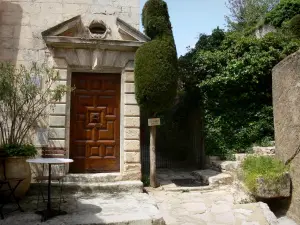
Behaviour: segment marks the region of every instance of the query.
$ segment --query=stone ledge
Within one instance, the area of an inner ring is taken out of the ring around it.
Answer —
[[[192,174],[194,176],[204,184],[212,186],[224,185],[228,185],[232,183],[233,181],[233,177],[229,174],[225,173],[221,173],[213,170],[207,169],[205,170],[193,171]]]
[[[137,193],[141,193],[143,188],[143,183],[140,181],[135,180],[137,181],[128,181],[106,182],[100,182],[96,183],[84,182],[64,182],[64,195],[69,196],[80,196],[89,194],[90,195],[96,195],[100,193],[112,193],[116,192]],[[37,183],[32,183],[28,195],[31,196],[36,196],[39,190],[39,188]],[[59,194],[59,188],[55,188],[55,187],[59,187],[59,184],[55,183],[51,184],[54,188],[52,189],[53,193],[54,196]],[[42,186],[46,188],[47,184],[43,182]]]
[[[122,174],[120,173],[96,173],[94,174],[67,174],[64,181],[69,182],[90,183],[112,182],[121,181],[122,177]]]

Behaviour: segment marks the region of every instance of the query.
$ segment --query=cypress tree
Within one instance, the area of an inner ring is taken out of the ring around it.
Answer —
[[[177,58],[177,54],[167,5],[163,0],[148,0],[145,4],[142,14],[142,24],[145,30],[145,32],[152,40],[146,43],[137,50],[135,61],[135,72],[136,98],[138,103],[142,110],[147,112],[147,114],[153,117],[167,109],[171,106],[176,95],[178,78]],[[155,163],[155,149],[156,127],[151,127],[150,132],[150,185],[153,187],[157,187]]]

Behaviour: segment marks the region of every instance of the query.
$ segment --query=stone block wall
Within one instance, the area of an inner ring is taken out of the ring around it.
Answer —
[[[141,179],[141,175],[140,150],[140,110],[137,104],[135,97],[134,70],[128,69],[123,73],[122,79],[124,80],[123,84],[124,98],[124,123],[123,121],[124,127],[124,166],[123,170],[126,175],[131,179]]]
[[[46,47],[41,35],[41,32],[73,17],[79,15],[85,16],[106,15],[111,15],[119,17],[137,29],[139,29],[139,21],[140,17],[139,8],[140,0],[13,0],[0,0],[0,61],[9,61],[15,63],[26,65],[30,64],[33,61],[44,62],[46,57]]]
[[[121,73],[121,99],[120,106],[121,114],[120,147],[121,175],[120,179],[125,180],[139,180],[141,176],[140,151],[140,131],[139,108],[135,99],[134,70],[133,66],[134,54],[133,50],[128,52],[124,50],[110,50],[106,51],[97,49],[60,49],[56,50],[46,46],[41,33],[46,30],[76,16],[80,15],[84,26],[89,25],[88,21],[105,18],[113,30],[111,35],[116,35],[119,27],[116,23],[117,17],[123,20],[138,30],[140,17],[139,8],[140,0],[13,0],[0,0],[0,62],[7,61],[15,64],[29,66],[32,62],[47,63],[58,71],[60,75],[60,79],[59,84],[71,84],[71,80],[72,72],[82,71],[104,73],[103,68],[110,69],[107,73]],[[34,141],[37,146],[64,147],[69,153],[70,105],[70,95],[66,95],[50,109],[48,123],[45,127],[39,128],[38,134]],[[94,62],[101,62],[101,65],[94,67]],[[110,40],[119,40],[118,38],[110,36]],[[93,57],[100,60],[91,60]]]
[[[293,156],[300,145],[300,50],[286,58],[276,66],[273,68],[273,95],[274,117],[275,133],[276,155],[277,157],[285,162]],[[300,224],[300,154],[298,154],[292,162],[290,171],[292,180],[292,196],[291,203],[288,210],[288,215],[290,216]]]

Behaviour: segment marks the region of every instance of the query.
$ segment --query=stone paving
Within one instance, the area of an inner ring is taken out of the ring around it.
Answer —
[[[192,176],[191,171],[179,170],[172,170],[164,169],[162,170],[158,170],[158,179],[161,185],[158,189],[147,188],[148,194],[155,199],[160,210],[167,225],[222,225],[297,225],[296,223],[287,217],[277,218],[269,208],[267,204],[260,202],[248,203],[254,200],[253,198],[243,191],[238,182],[230,182],[226,185],[215,186],[213,185],[198,187],[177,187],[172,181],[172,179],[177,179],[196,178]]]
[[[219,225],[223,224],[230,225],[267,225],[271,224],[273,225],[278,224],[277,219],[272,212],[271,212],[266,204],[262,203],[234,204],[234,197],[232,193],[232,187],[228,186],[229,187],[223,187],[217,190],[206,192],[190,191],[192,192],[168,192],[161,190],[148,189],[150,195],[154,197],[167,225],[183,225],[181,224],[190,225]]]
[[[34,213],[36,209],[36,198],[28,198],[20,203],[26,212],[17,212],[7,215],[4,220],[0,220],[0,225],[38,225],[42,224],[49,225],[65,225],[69,224],[76,225],[95,225],[99,224],[122,225],[151,225],[149,224],[159,225],[164,224],[161,214],[158,209],[154,200],[144,193],[111,193],[113,194],[104,193],[100,195],[81,197],[80,198],[67,196],[67,201],[62,205],[62,209],[68,212],[69,214],[53,218],[41,224],[41,216]],[[39,209],[44,209],[45,207],[40,206]]]

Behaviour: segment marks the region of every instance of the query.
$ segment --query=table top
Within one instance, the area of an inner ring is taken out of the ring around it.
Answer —
[[[72,159],[60,158],[36,158],[34,159],[27,159],[26,161],[30,163],[34,163],[49,164],[61,164],[70,163],[74,161]]]

